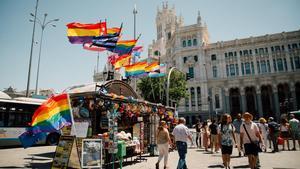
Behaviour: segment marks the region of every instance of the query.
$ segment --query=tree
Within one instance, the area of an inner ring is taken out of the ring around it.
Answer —
[[[166,105],[166,90],[167,76],[163,77],[157,78],[148,78],[150,77],[141,78],[138,83],[138,87],[141,92],[141,96],[146,100],[155,103],[161,103]],[[178,104],[181,98],[183,98],[187,97],[185,75],[181,72],[177,71],[173,71],[170,78],[170,83],[169,96],[170,100],[174,100]]]

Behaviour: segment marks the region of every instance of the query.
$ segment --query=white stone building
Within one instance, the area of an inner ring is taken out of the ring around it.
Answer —
[[[184,26],[182,17],[176,17],[175,7],[169,9],[168,4],[163,4],[163,9],[157,9],[156,23],[157,31],[157,39],[149,46],[148,55],[160,57],[161,62],[167,63],[168,67],[175,67],[183,72],[187,72],[192,77],[187,82],[186,90],[189,94],[188,98],[182,100],[178,108],[179,116],[187,117],[187,123],[191,124],[195,122],[196,118],[206,119],[226,112],[234,116],[238,113],[247,111],[252,113],[256,118],[264,116],[268,117],[272,116],[279,119],[280,115],[288,111],[300,109],[300,30],[259,36],[212,43],[209,40],[209,36],[207,26],[202,20],[199,11],[195,24]]]

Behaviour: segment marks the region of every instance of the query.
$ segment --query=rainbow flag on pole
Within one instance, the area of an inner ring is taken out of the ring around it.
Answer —
[[[56,96],[54,96],[49,99],[45,102],[35,111],[33,116],[32,118],[31,127],[25,132],[21,135],[20,134],[19,138],[24,148],[30,147],[32,145],[36,142],[37,142],[42,133],[47,132],[52,132],[59,131],[62,127],[66,126],[71,125],[73,120],[72,119],[71,108],[69,103],[68,94],[64,93]]]
[[[75,44],[82,44],[88,42],[92,42],[93,38],[93,37],[107,34],[107,29],[106,22],[102,22],[94,24],[83,24],[75,22],[65,25],[68,27],[67,31],[67,35],[70,43]]]
[[[131,65],[125,66],[125,75],[126,77],[133,76],[140,76],[144,74],[146,74],[145,69],[146,66],[148,65],[147,62],[137,62]]]

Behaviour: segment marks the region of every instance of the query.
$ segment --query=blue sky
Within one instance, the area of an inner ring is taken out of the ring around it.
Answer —
[[[44,32],[39,81],[39,87],[44,89],[53,88],[56,92],[60,92],[69,86],[76,84],[82,84],[92,82],[92,78],[96,63],[97,53],[84,50],[81,45],[74,45],[69,43],[66,34],[66,24],[74,21],[84,23],[94,23],[100,20],[107,19],[108,27],[112,27],[119,26],[123,21],[123,39],[129,39],[133,38],[133,16],[132,11],[135,3],[137,6],[137,34],[142,33],[142,35],[137,44],[145,46],[143,56],[147,56],[147,47],[156,36],[155,16],[156,18],[157,7],[162,7],[162,0],[156,0],[66,0],[39,0],[38,16],[41,20],[44,13],[48,13],[48,19],[54,19],[59,18],[60,20],[55,23],[57,27],[47,27]],[[287,31],[294,31],[300,29],[300,1],[294,0],[177,0],[168,0],[169,7],[175,5],[176,13],[183,16],[185,25],[195,24],[197,19],[198,9],[201,12],[202,20],[207,23],[211,42],[231,40],[238,38],[244,38]],[[26,89],[33,23],[29,21],[30,17],[30,13],[34,13],[35,4],[36,0],[0,0],[0,18],[1,22],[0,41],[0,90],[11,86],[17,89],[18,91]],[[41,34],[41,27],[36,24],[35,41],[37,42],[34,46],[31,75],[30,88],[35,89],[37,64],[39,48],[39,42]],[[106,59],[105,52],[100,55],[100,61],[99,69],[102,70]]]

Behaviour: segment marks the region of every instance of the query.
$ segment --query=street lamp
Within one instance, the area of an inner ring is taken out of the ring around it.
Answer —
[[[30,53],[29,66],[28,75],[27,84],[26,93],[26,97],[30,96],[29,95],[30,80],[31,70],[32,57],[33,49],[34,38],[35,30],[36,17],[38,6],[38,0],[36,1],[35,14],[34,16],[31,12],[30,15],[34,17],[33,33],[32,34],[31,50]]]
[[[59,21],[59,19],[53,19],[46,22],[46,18],[48,14],[46,12],[44,15],[43,21],[42,21],[34,15],[31,12],[31,16],[35,17],[36,18],[36,22],[40,25],[42,30],[41,35],[39,51],[38,64],[37,70],[36,85],[35,90],[35,94],[38,94],[38,87],[39,73],[40,65],[41,53],[43,37],[44,29],[49,25],[53,26],[51,27],[55,27],[57,26],[53,24],[49,24],[53,22]],[[35,21],[31,19],[28,21],[33,22]]]

